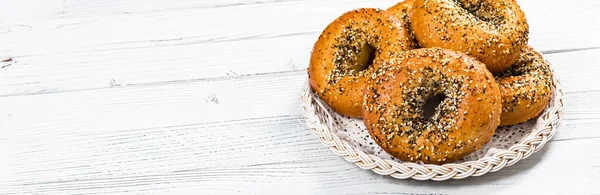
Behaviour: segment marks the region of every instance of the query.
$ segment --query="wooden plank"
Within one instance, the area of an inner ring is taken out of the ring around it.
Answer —
[[[271,154],[284,151],[272,151],[268,148],[257,148],[253,154],[261,156],[245,157],[242,162],[240,159],[222,160],[214,160],[221,158],[231,158],[225,154],[215,153],[212,158],[188,156],[182,156],[178,159],[171,159],[170,164],[164,163],[166,167],[182,167],[181,163],[188,162],[197,169],[173,171],[158,171],[142,175],[117,173],[111,176],[101,177],[88,176],[91,179],[64,180],[40,183],[30,183],[3,188],[3,194],[27,194],[36,193],[69,194],[75,193],[84,194],[140,193],[196,194],[197,192],[208,193],[272,194],[291,191],[301,194],[364,194],[385,193],[452,194],[478,194],[499,191],[509,194],[598,194],[598,171],[593,161],[582,161],[576,166],[559,168],[572,161],[564,159],[564,155],[585,154],[588,160],[598,160],[598,151],[592,148],[598,140],[581,140],[576,142],[554,142],[545,149],[515,165],[485,176],[456,181],[434,182],[426,182],[410,180],[398,181],[392,178],[379,176],[344,161],[325,149],[320,149],[318,143],[311,143],[312,149],[307,145],[284,144],[285,151],[294,151],[278,157]],[[154,159],[148,159],[145,164],[128,167],[130,171],[156,170],[148,165],[157,164]],[[105,164],[83,167],[93,171],[116,170],[122,167],[106,168],[111,165],[110,161]],[[82,171],[73,167],[58,170],[67,173],[71,171]],[[238,165],[222,164],[237,161]],[[250,159],[256,159],[264,163],[255,163]],[[132,151],[132,155],[145,155]],[[557,178],[570,178],[565,180]]]
[[[0,14],[1,18],[22,19],[69,18],[74,18],[89,17],[111,15],[119,15],[135,13],[142,13],[186,9],[203,9],[220,7],[241,6],[250,6],[260,4],[277,3],[289,1],[303,1],[301,0],[256,0],[251,2],[242,0],[226,0],[206,1],[184,0],[178,0],[166,2],[159,0],[2,0],[0,9],[4,8]],[[27,13],[19,10],[28,9]]]
[[[296,34],[304,32],[319,32],[336,17],[349,10],[360,7],[386,7],[394,1],[380,2],[371,2],[363,0],[342,4],[342,0],[297,2],[296,1],[265,4],[258,4],[251,6],[218,7],[207,9],[190,9],[120,15],[116,17],[101,15],[95,17],[75,18],[52,18],[32,20],[15,20],[5,25],[15,24],[28,25],[31,29],[20,31],[11,31],[2,35],[3,46],[15,56],[67,52],[89,51],[159,46],[245,39],[250,38],[260,38],[266,36]]]
[[[565,102],[567,110],[559,132],[541,153],[500,172],[462,181],[436,182],[397,181],[362,170],[334,155],[317,141],[304,124],[300,106],[300,90],[306,75],[294,72],[271,75],[262,75],[233,79],[176,82],[46,94],[0,97],[0,155],[4,157],[0,164],[0,194],[60,193],[169,192],[192,192],[196,190],[218,193],[230,192],[255,193],[292,190],[304,193],[332,193],[339,192],[370,193],[384,189],[390,192],[421,193],[458,193],[468,189],[474,193],[500,189],[504,192],[575,193],[598,193],[600,152],[595,149],[600,134],[597,130],[600,126],[600,106],[592,101],[600,98],[598,85],[581,85],[581,80],[597,78],[600,68],[592,65],[599,63],[598,49],[546,55],[562,79],[566,91]],[[577,160],[577,166],[565,167],[561,164]]]
[[[27,94],[94,88],[98,88],[145,83],[222,77],[227,78],[234,78],[246,75],[264,73],[285,72],[302,70],[307,67],[310,49],[306,47],[305,41],[313,38],[312,34],[300,36],[267,38],[258,40],[250,40],[189,45],[144,48],[134,49],[117,52],[113,51],[72,53],[62,55],[47,55],[16,58],[5,64],[10,66],[0,69],[0,76],[3,80],[4,87],[0,88],[0,95]]]
[[[556,140],[563,140],[592,138],[596,138],[600,137],[600,133],[596,133],[597,125],[600,124],[600,108],[596,100],[600,98],[600,87],[599,83],[600,77],[598,74],[600,71],[600,67],[593,65],[600,63],[600,49],[565,53],[555,55],[549,54],[545,56],[548,61],[552,63],[554,69],[563,86],[565,93],[564,101],[565,107],[565,116],[562,122],[563,129],[573,129],[571,130],[560,130]],[[582,136],[578,136],[578,132],[586,132],[590,135]]]
[[[64,7],[63,2],[66,0],[4,0],[0,2],[0,30],[1,34],[5,34],[11,31],[6,31],[12,26],[9,24],[13,24],[18,20],[25,20],[41,18],[46,18],[50,15],[63,11]]]
[[[9,63],[2,63],[0,96],[103,88],[133,84],[227,77],[303,70],[307,65],[312,46],[322,29],[332,20],[343,12],[359,7],[387,7],[396,1],[303,1],[277,2],[247,5],[206,8],[178,9],[183,2],[165,10],[159,8],[161,4],[150,4],[146,7],[132,7],[134,0],[118,3],[114,1],[101,1],[98,8],[86,9],[93,16],[79,17],[65,17],[4,21],[4,27],[7,32],[0,37],[0,56],[14,59]],[[531,45],[544,52],[553,53],[600,46],[600,42],[595,34],[600,25],[596,19],[600,12],[599,1],[585,0],[575,2],[530,0],[520,2],[528,17],[531,28]],[[120,10],[131,14],[110,15],[115,10]],[[69,2],[83,6],[87,2]],[[560,9],[569,5],[570,9]]]
[[[115,15],[137,13],[141,13],[176,10],[187,9],[204,9],[220,7],[243,6],[253,6],[263,4],[269,4],[293,1],[307,1],[305,0],[256,0],[252,1],[238,0],[228,0],[206,1],[184,0],[169,1],[167,2],[159,0],[70,0],[64,2],[64,11],[56,14],[55,16],[51,15],[49,17],[61,17],[65,18],[86,17],[101,15]]]

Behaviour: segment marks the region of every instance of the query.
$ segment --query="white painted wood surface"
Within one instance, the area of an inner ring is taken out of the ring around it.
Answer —
[[[545,54],[564,85],[566,112],[558,134],[542,151],[511,167],[477,178],[441,182],[399,181],[362,170],[336,156],[318,142],[305,126],[300,106],[300,90],[306,77],[305,71],[312,45],[325,25],[343,12],[360,7],[388,7],[396,1],[342,0],[229,0],[207,1],[179,0],[2,0],[0,4],[0,60],[11,59],[0,64],[0,194],[212,194],[277,194],[289,191],[304,194],[367,194],[384,193],[459,194],[600,194],[600,87],[600,40],[597,33],[600,29],[600,2],[595,0],[562,1],[554,0],[519,0],[531,26],[530,44]]]

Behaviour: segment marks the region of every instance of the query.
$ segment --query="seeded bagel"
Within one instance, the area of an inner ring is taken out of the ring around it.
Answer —
[[[544,109],[550,100],[552,93],[552,83],[553,77],[551,72],[550,65],[542,56],[539,52],[528,46],[521,55],[517,62],[506,70],[495,75],[495,77],[499,85],[501,94],[503,107],[500,126],[512,125],[524,122],[540,114]]]
[[[373,69],[371,62],[379,57],[381,53],[409,49],[413,47],[410,37],[401,20],[386,11],[374,8],[362,8],[347,12],[336,19],[326,27],[315,44],[312,52],[308,70],[309,80],[312,88],[335,112],[351,117],[361,117],[362,98],[366,81],[366,75],[370,75]]]
[[[528,43],[529,26],[523,12],[514,0],[501,1],[497,0],[415,0],[413,4],[410,19],[413,32],[421,47],[440,47],[462,52],[472,56],[485,64],[489,70],[494,73],[503,71],[514,63],[519,57],[522,50]]]
[[[500,92],[492,74],[486,69],[485,65],[466,54],[445,49],[435,47],[410,50],[380,61],[376,61],[378,69],[371,76],[364,96],[362,113],[366,127],[376,143],[389,154],[403,161],[439,164],[455,161],[479,149],[490,140],[500,122],[501,106]],[[445,96],[430,118],[425,118],[423,107],[428,99],[438,95]]]

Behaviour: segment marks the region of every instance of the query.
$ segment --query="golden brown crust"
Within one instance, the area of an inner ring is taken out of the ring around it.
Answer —
[[[529,31],[527,21],[523,12],[514,0],[501,1],[495,0],[415,0],[410,17],[412,28],[417,40],[422,47],[441,47],[463,52],[472,56],[484,63],[491,72],[500,72],[512,65],[518,59],[523,47],[527,44]]]
[[[515,64],[504,71],[496,74],[495,77],[500,87],[503,108],[500,126],[512,125],[525,122],[541,113],[548,103],[552,95],[552,74],[550,68],[550,64],[545,60],[541,54],[527,45],[520,57]]]
[[[389,7],[386,11],[390,13],[391,13],[400,19],[401,19],[404,25],[405,29],[407,29],[408,30],[412,40],[415,48],[419,47],[415,37],[413,33],[412,32],[412,28],[410,22],[410,13],[414,0],[405,0],[403,1],[398,3],[391,7]]]
[[[375,62],[378,68],[372,76],[366,89],[363,102],[363,113],[364,122],[375,142],[387,152],[400,160],[414,162],[421,161],[425,163],[441,164],[457,160],[479,149],[490,140],[500,122],[501,104],[499,88],[492,75],[483,64],[471,57],[462,53],[440,48],[424,48],[406,51]],[[440,104],[433,115],[428,119],[423,118],[423,106],[428,98],[441,94],[446,97]]]
[[[409,14],[410,11],[413,4],[414,0],[405,0],[403,1],[398,3],[393,6],[388,8],[386,11],[391,13],[395,15],[397,17],[401,19],[402,19],[405,24],[410,25]]]
[[[373,55],[369,55],[373,50],[375,59],[383,52],[408,49],[412,47],[409,35],[400,20],[391,14],[379,9],[371,8],[361,8],[343,14],[326,27],[315,44],[312,53],[308,71],[311,87],[332,109],[341,114],[352,117],[360,117],[360,113],[365,82],[365,75],[369,75],[373,68],[368,64]]]

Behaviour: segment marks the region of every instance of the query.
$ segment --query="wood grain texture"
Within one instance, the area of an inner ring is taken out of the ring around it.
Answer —
[[[188,8],[177,7],[186,3],[148,3],[141,7],[131,6],[135,0],[125,1],[111,1],[85,2],[67,1],[68,12],[92,14],[85,17],[43,17],[37,20],[29,19],[16,20],[3,24],[10,32],[0,35],[0,57],[14,59],[10,66],[0,69],[0,73],[5,87],[0,89],[0,95],[13,95],[104,88],[122,85],[196,79],[216,78],[303,70],[307,67],[312,46],[322,30],[327,24],[342,13],[358,7],[385,7],[393,5],[395,1],[381,1],[373,2],[365,0],[348,2],[340,0],[328,1],[282,1],[232,6],[230,1],[218,2],[210,6],[205,3],[191,3]],[[595,13],[600,13],[597,0],[584,0],[575,2],[531,0],[520,2],[527,15],[530,25],[530,44],[539,50],[549,53],[600,47],[600,40],[595,34],[600,28]],[[81,6],[88,5],[89,9],[80,10]],[[108,14],[114,12],[127,12],[127,14]]]
[[[185,0],[169,1],[147,0],[0,0],[0,194],[277,194],[293,192],[299,194],[600,194],[600,131],[600,65],[600,42],[595,34],[599,29],[600,2],[594,0],[558,1],[527,0],[519,2],[525,10],[531,26],[531,44],[551,62],[565,89],[565,114],[558,133],[541,151],[511,167],[481,177],[441,182],[400,181],[362,170],[336,156],[318,141],[305,126],[300,104],[300,96],[311,47],[322,28],[341,13],[357,7],[387,7],[395,1],[256,0],[251,2],[238,0],[199,1]],[[564,166],[575,161],[577,166]]]

